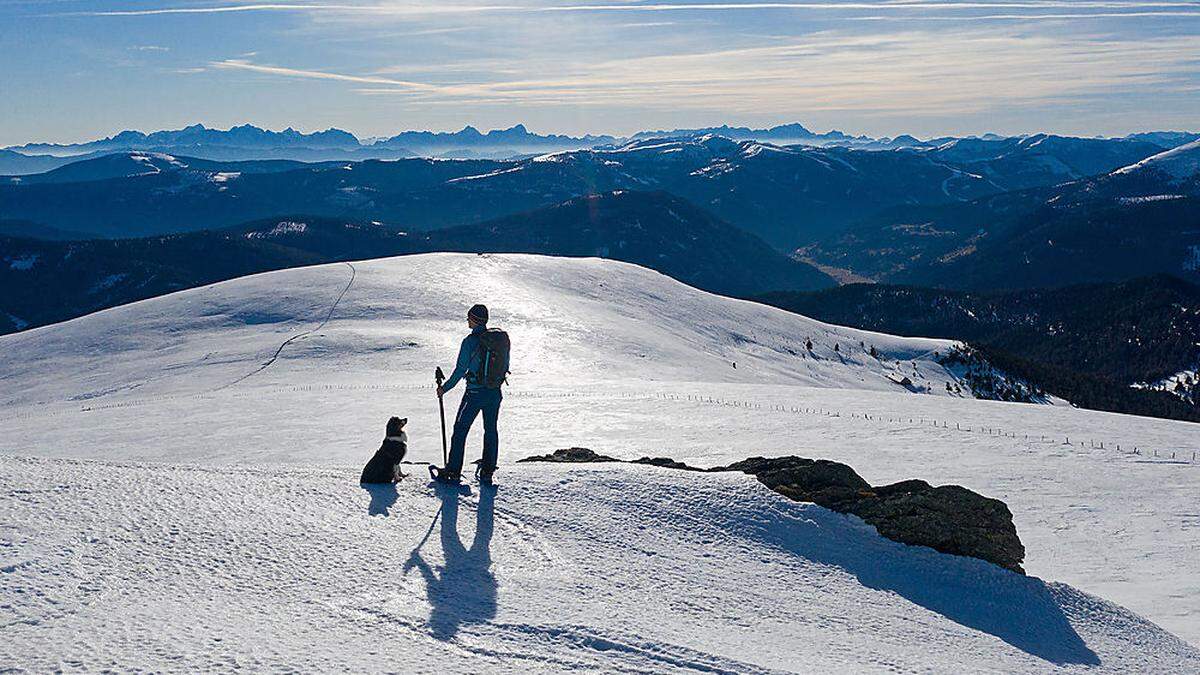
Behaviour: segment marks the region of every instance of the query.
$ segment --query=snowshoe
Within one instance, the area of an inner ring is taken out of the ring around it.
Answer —
[[[486,471],[483,469],[482,460],[476,460],[474,463],[476,467],[475,470],[475,478],[481,485],[490,486],[494,486],[495,484],[493,477],[495,470],[495,468]]]
[[[437,467],[431,464],[429,468],[431,479],[437,482],[450,485],[459,485],[461,482],[461,475],[457,473],[448,472],[443,468]]]

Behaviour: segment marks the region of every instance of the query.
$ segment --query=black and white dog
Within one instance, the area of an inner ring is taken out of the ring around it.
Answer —
[[[401,471],[400,464],[407,451],[407,436],[404,430],[408,418],[393,417],[388,420],[386,428],[386,436],[381,446],[363,469],[360,482],[364,484],[381,483],[394,483],[407,476]]]

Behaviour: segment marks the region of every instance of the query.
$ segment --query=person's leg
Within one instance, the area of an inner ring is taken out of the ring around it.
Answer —
[[[456,475],[461,475],[464,458],[466,440],[473,422],[480,411],[480,398],[477,391],[467,389],[464,393],[454,422],[448,461],[445,469],[447,474]]]
[[[498,419],[502,396],[500,389],[485,390],[487,395],[483,400],[482,409],[484,423],[483,458],[480,469],[482,475],[490,475],[496,468],[498,461]]]

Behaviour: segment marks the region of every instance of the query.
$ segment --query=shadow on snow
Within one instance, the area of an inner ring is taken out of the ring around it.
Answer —
[[[857,518],[841,514],[810,504],[787,503],[766,520],[759,514],[740,513],[736,508],[716,514],[707,524],[729,529],[732,536],[748,537],[812,562],[839,567],[857,578],[866,587],[895,594],[967,628],[987,633],[1030,655],[1058,665],[1099,665],[1101,661],[1072,627],[1062,607],[1069,604],[1090,604],[1094,600],[1074,589],[1060,585],[1050,586],[1038,578],[1024,576],[973,558],[948,555],[887,540]],[[442,505],[421,542],[415,547],[404,566],[405,574],[415,566],[424,578],[431,609],[429,623],[433,637],[450,641],[463,625],[489,622],[497,611],[497,582],[491,568],[490,546],[493,533],[495,489],[483,489],[479,496],[474,537],[468,549],[458,534],[458,513],[463,492],[443,486],[435,487]],[[421,550],[439,521],[444,564],[436,569],[421,556]],[[372,487],[371,513],[385,514],[396,499],[395,486]]]
[[[375,515],[388,516],[390,508],[394,505],[398,498],[398,493],[397,486],[393,483],[385,483],[381,484],[360,484],[360,486],[370,494],[370,502],[368,506],[368,513],[373,516]]]
[[[1089,603],[1092,599],[1074,589],[1060,585],[1050,586],[1040,579],[1018,574],[974,558],[942,554],[923,547],[914,547],[887,540],[857,518],[805,503],[802,515],[785,508],[778,510],[779,520],[748,519],[740,523],[742,536],[749,536],[816,563],[836,566],[855,576],[865,587],[894,593],[963,626],[989,634],[1026,653],[1058,665],[1100,665],[1100,660],[1074,629],[1061,608],[1068,603]]]
[[[464,493],[458,489],[439,485],[434,488],[442,504],[426,536],[412,552],[404,566],[404,573],[415,567],[420,571],[425,581],[428,600],[431,606],[429,624],[432,636],[440,640],[451,640],[462,625],[484,623],[494,618],[497,608],[497,582],[492,570],[490,546],[493,533],[495,488],[485,488],[480,491],[476,513],[475,533],[469,549],[463,545],[458,532],[458,515],[460,500]],[[421,556],[421,550],[440,516],[440,538],[444,561],[439,570],[433,567]]]

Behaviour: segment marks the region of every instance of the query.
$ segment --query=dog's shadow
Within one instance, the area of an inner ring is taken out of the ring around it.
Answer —
[[[369,493],[371,498],[368,507],[368,514],[373,516],[375,515],[388,516],[390,508],[394,505],[398,498],[398,491],[395,483],[379,483],[377,484],[360,484],[361,487]]]

